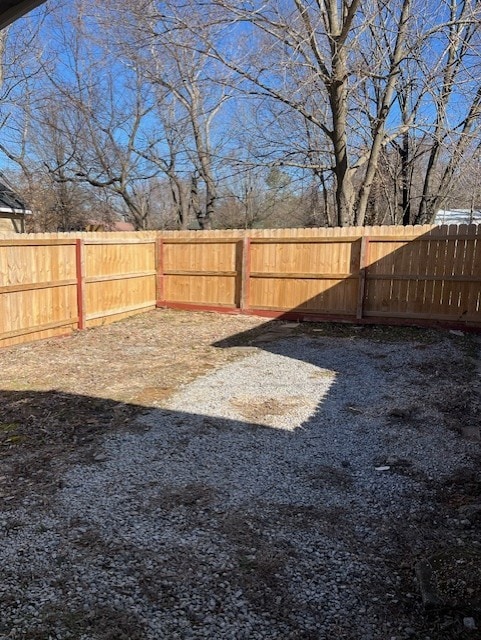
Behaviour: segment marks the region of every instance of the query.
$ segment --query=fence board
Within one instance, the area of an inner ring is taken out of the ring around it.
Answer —
[[[75,240],[54,240],[52,244],[28,238],[16,239],[0,242],[0,346],[8,346],[43,337],[50,337],[68,332],[77,325],[75,250]]]
[[[242,241],[235,237],[192,237],[172,238],[168,236],[163,238],[163,257],[162,261],[163,275],[163,294],[165,301],[206,305],[226,305],[234,307],[239,303],[238,297],[240,275],[239,270],[239,253],[242,249]]]
[[[478,258],[480,230],[476,225],[456,227],[438,227],[424,225],[405,227],[393,226],[334,229],[252,230],[242,232],[243,237],[250,238],[250,261],[240,272],[240,289],[249,291],[249,307],[251,311],[293,312],[361,319],[364,310],[366,318],[420,319],[438,321],[481,323],[480,304],[481,262]],[[165,304],[206,305],[214,308],[227,302],[216,289],[215,281],[228,273],[226,263],[217,263],[217,273],[194,259],[188,266],[191,280],[202,275],[211,277],[210,286],[206,282],[202,291],[186,279],[184,257],[195,250],[209,254],[211,261],[219,251],[211,252],[211,248],[219,239],[226,245],[240,237],[239,232],[226,231],[221,233],[197,232],[175,232],[173,239],[178,246],[183,245],[184,258],[179,263],[171,252],[169,287],[165,294]],[[369,251],[364,264],[361,258],[361,238],[369,238]],[[176,275],[174,266],[176,262],[180,272]]]

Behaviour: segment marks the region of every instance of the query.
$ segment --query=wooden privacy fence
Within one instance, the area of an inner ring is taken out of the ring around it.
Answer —
[[[178,232],[164,234],[160,241],[159,306],[188,309],[204,309],[236,313],[253,313],[271,317],[334,319],[361,322],[387,321],[425,324],[440,323],[463,327],[481,327],[481,227],[466,225],[438,227],[428,225],[416,227],[377,227],[236,232]]]
[[[142,311],[155,308],[157,260],[155,235],[127,234],[118,237],[108,234],[86,234],[76,237],[72,234],[39,235],[0,239],[0,346],[7,346],[47,337],[63,335],[75,329],[82,329],[117,320]]]
[[[481,328],[481,227],[462,225],[446,227],[365,227],[361,228],[188,232],[145,232],[139,233],[41,234],[0,238],[0,347],[58,335],[114,321],[157,306],[263,315],[267,317],[317,318],[361,322],[403,322],[411,324],[445,323],[452,326]]]

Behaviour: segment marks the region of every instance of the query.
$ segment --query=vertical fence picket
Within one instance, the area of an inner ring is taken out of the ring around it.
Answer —
[[[76,239],[76,263],[77,285],[77,303],[78,325],[78,329],[81,330],[85,329],[86,325],[86,315],[85,292],[85,247],[83,239]]]
[[[164,295],[164,240],[160,237],[155,240],[156,254],[156,305],[161,306],[165,296]]]
[[[360,262],[359,267],[359,274],[358,297],[356,315],[356,320],[361,320],[363,317],[364,304],[366,289],[366,280],[368,259],[369,243],[369,236],[363,236],[361,239]]]
[[[242,250],[242,256],[240,280],[241,280],[240,308],[244,313],[249,309],[250,299],[250,282],[251,260],[251,240],[248,236],[243,239]]]

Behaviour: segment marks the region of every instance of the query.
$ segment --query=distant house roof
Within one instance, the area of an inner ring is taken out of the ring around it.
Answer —
[[[89,219],[87,223],[85,230],[90,231],[101,231],[130,232],[135,231],[135,227],[132,223],[118,220],[116,221],[101,221]]]
[[[135,227],[132,223],[119,221],[120,222],[115,222],[110,225],[110,229],[113,231],[135,231]]]
[[[440,225],[451,224],[481,224],[481,209],[454,209],[450,210],[446,209],[440,209],[435,215],[433,222]]]
[[[0,218],[2,214],[11,215],[20,215],[31,214],[31,210],[27,206],[25,202],[8,186],[2,182],[0,182]]]
[[[3,29],[29,11],[45,2],[45,0],[4,0],[1,2],[0,15],[0,29]]]

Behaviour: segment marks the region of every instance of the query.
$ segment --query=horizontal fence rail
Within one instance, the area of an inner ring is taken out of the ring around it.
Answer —
[[[332,229],[306,229],[99,233],[35,234],[0,237],[0,346],[7,346],[105,324],[158,306],[303,319],[336,320],[364,323],[442,324],[463,328],[481,328],[481,227],[470,225],[438,227],[427,225],[414,227],[371,227]]]

